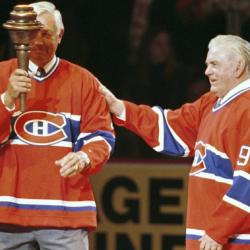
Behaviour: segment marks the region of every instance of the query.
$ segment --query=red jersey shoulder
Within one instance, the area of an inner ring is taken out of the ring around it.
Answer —
[[[86,77],[93,77],[95,78],[93,74],[87,69],[81,66],[64,59],[60,59],[60,65],[63,69],[64,70],[69,70],[77,74],[80,74],[85,76]]]
[[[215,94],[211,92],[208,92],[204,94],[198,99],[199,105],[194,105],[198,108],[199,112],[200,116],[201,114],[201,120],[204,115],[206,116],[206,114],[211,112],[215,105],[218,99],[218,98]]]
[[[17,59],[15,58],[11,58],[11,59],[3,61],[0,61],[1,70],[4,69],[11,69],[9,68],[13,69],[17,68]]]
[[[228,103],[228,108],[231,115],[232,115],[231,120],[232,122],[233,120],[236,122],[241,121],[242,124],[244,122],[242,121],[247,121],[248,125],[249,124],[250,114],[249,105],[250,107],[250,90],[246,91],[237,96]]]
[[[5,61],[1,61],[0,64],[1,71],[0,74],[1,77],[5,77],[11,74],[11,72],[15,70],[17,67],[17,62],[16,58],[13,58]]]
[[[212,106],[217,102],[218,98],[215,94],[211,92],[208,92],[204,94],[200,97],[201,105],[204,106],[209,106],[207,105],[211,106],[212,104]]]
[[[82,85],[83,84],[85,89],[89,87],[90,88],[97,88],[98,83],[98,79],[87,69],[81,66],[68,61],[64,59],[60,59],[59,70],[63,70],[65,75],[66,74],[70,75],[70,77],[74,77],[74,79],[76,79],[75,83],[79,84],[79,80],[82,81]]]
[[[247,91],[243,93],[237,97],[237,102],[244,107],[249,109],[250,99],[250,90]]]

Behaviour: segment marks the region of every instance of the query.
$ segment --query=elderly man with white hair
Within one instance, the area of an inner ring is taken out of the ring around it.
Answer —
[[[189,177],[186,240],[186,250],[245,250],[250,249],[250,116],[250,43],[238,36],[230,35],[218,35],[209,42],[205,74],[208,78],[211,85],[210,91],[206,93],[193,103],[188,103],[175,110],[165,109],[136,104],[118,99],[104,86],[100,85],[100,92],[104,94],[111,111],[114,115],[115,123],[132,131],[145,140],[147,144],[158,152],[173,156],[186,157],[190,156],[194,158]]]
[[[97,211],[89,176],[98,172],[109,158],[113,147],[115,138],[111,119],[107,105],[103,96],[98,91],[99,82],[88,70],[56,56],[56,50],[62,39],[64,32],[64,27],[60,13],[51,2],[38,2],[31,5],[37,14],[37,20],[41,22],[43,27],[31,42],[30,60],[28,72],[17,68],[17,59],[11,59],[0,63],[0,141],[1,145],[0,150],[0,250],[15,249],[25,250],[36,249],[61,250],[88,250],[88,231],[96,228],[97,224],[96,213]],[[27,93],[27,110],[21,114],[19,99],[20,93]]]

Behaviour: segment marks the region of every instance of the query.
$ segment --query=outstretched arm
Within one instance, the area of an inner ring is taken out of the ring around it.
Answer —
[[[109,107],[111,113],[118,117],[125,113],[125,106],[123,101],[119,99],[108,89],[103,85],[100,82],[99,90],[101,94],[103,94]]]
[[[201,101],[200,100],[192,104],[188,104],[176,110],[171,110],[163,109],[160,107],[152,107],[145,105],[138,105],[134,103],[119,99],[109,90],[103,85],[99,84],[99,92],[103,94],[109,107],[110,112],[114,115],[113,120],[116,125],[125,127],[140,137],[151,147],[156,151],[169,155],[178,156],[188,156],[192,150],[197,135]]]

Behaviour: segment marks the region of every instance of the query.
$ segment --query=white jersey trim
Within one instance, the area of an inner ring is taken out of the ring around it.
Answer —
[[[162,119],[165,119],[165,121],[172,135],[177,142],[181,145],[184,150],[184,154],[183,157],[185,157],[189,155],[190,151],[187,145],[175,132],[171,127],[168,122],[167,117],[168,110],[164,110],[164,113],[162,113],[160,109],[158,107],[154,107],[152,108],[158,115],[158,121],[159,135],[158,139],[159,143],[159,145],[153,148],[155,151],[159,152],[164,150],[164,128],[163,123],[164,125],[164,120]]]
[[[192,235],[203,236],[205,234],[205,230],[201,230],[197,229],[187,228],[186,230],[186,234],[188,235]],[[250,240],[250,234],[236,234],[231,237],[229,238],[234,239],[249,240]]]
[[[157,112],[158,118],[158,124],[159,134],[158,139],[159,145],[153,148],[155,151],[159,152],[164,150],[164,131],[162,123],[163,125],[163,115],[161,111],[157,107],[153,107],[152,109],[156,114]]]
[[[228,184],[228,185],[232,185],[233,184],[233,180],[231,179],[229,179],[217,176],[213,174],[209,173],[199,172],[201,173],[198,173],[192,176],[203,178],[205,179],[209,179],[213,180],[217,182]]]
[[[65,117],[75,121],[80,121],[81,120],[81,116],[79,115],[74,115],[70,113],[66,113],[62,112],[60,113],[63,114]]]
[[[0,202],[11,202],[16,204],[25,205],[43,205],[56,206],[75,207],[83,207],[90,206],[95,207],[96,205],[97,204],[93,201],[69,201],[59,200],[41,199],[30,199],[18,198],[10,196],[0,196]]]
[[[49,146],[56,147],[61,147],[72,148],[73,145],[72,142],[70,142],[62,141],[57,143],[51,144],[49,144]],[[14,140],[10,140],[10,144],[15,145],[33,145],[35,144],[31,144],[30,142],[30,144],[18,139],[12,139]],[[48,146],[47,144],[44,146]],[[44,145],[39,145],[42,146]]]
[[[250,79],[248,79],[239,84],[227,93],[223,98],[219,98],[217,102],[219,105],[215,106],[212,110],[214,112],[220,109],[226,105],[228,103],[234,99],[241,94],[249,90],[250,90]]]
[[[100,141],[104,141],[107,145],[110,153],[112,150],[112,148],[110,144],[101,136],[96,136],[92,138],[91,138],[88,140],[82,140],[84,141],[84,145],[85,145],[91,142]],[[83,138],[91,134],[92,133],[80,133],[77,139],[78,140]]]
[[[218,150],[213,146],[209,144],[205,144],[207,149],[211,151],[217,155],[218,155],[222,158],[226,159],[230,159],[229,158],[226,153],[222,152]]]
[[[249,213],[250,213],[250,207],[247,205],[234,199],[229,197],[226,194],[223,198],[224,201],[236,207],[240,208],[240,209],[245,211]]]
[[[241,176],[248,180],[250,180],[250,174],[248,174],[248,173],[241,170],[237,170],[234,172],[234,176]]]
[[[186,234],[190,234],[194,235],[203,236],[205,234],[205,230],[201,230],[188,228],[186,230]]]

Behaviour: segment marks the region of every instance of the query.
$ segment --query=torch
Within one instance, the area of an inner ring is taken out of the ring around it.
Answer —
[[[11,20],[10,20],[3,24],[3,27],[7,29],[9,33],[12,43],[13,42],[17,57],[18,64],[18,68],[28,71],[29,53],[31,40],[35,37],[38,31],[42,28],[42,24],[36,20],[37,15],[34,11],[32,6],[27,5],[16,5],[10,13]],[[21,92],[20,97],[20,109],[23,113],[26,109],[26,94]]]

